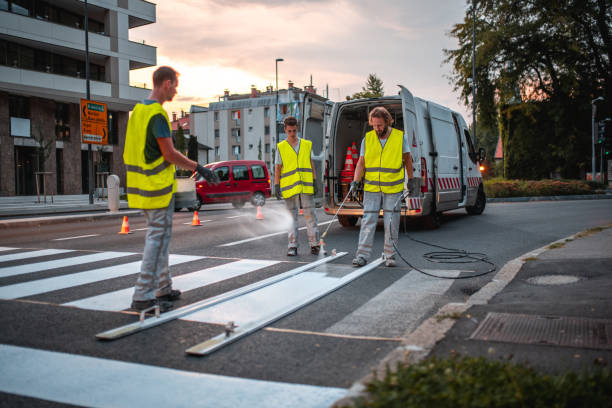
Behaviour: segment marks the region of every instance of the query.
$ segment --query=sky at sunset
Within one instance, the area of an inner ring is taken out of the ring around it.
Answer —
[[[369,73],[374,73],[383,80],[386,95],[398,93],[397,83],[404,85],[415,95],[450,107],[462,113],[467,121],[471,123],[471,111],[461,104],[447,77],[450,73],[450,65],[444,63],[443,48],[456,48],[456,41],[447,35],[454,23],[462,21],[467,7],[464,0],[220,0],[156,0],[157,23],[130,30],[130,40],[157,46],[157,65],[171,65],[180,72],[178,94],[173,102],[164,106],[169,112],[189,109],[192,104],[205,105],[218,99],[226,88],[232,93],[248,93],[252,84],[262,91],[268,85],[275,85],[275,58],[285,58],[278,65],[279,89],[286,88],[290,79],[300,88],[310,83],[310,75],[318,94],[325,95],[325,87],[329,86],[329,98],[338,101],[361,90]],[[153,68],[130,71],[131,84],[150,87]]]

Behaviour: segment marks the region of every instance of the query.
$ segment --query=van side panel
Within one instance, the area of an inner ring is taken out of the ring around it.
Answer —
[[[320,101],[309,96],[305,98],[304,103],[303,121],[302,128],[302,133],[301,137],[312,142],[312,154],[316,157],[313,161],[315,168],[315,175],[318,192],[315,198],[316,205],[320,205],[322,200],[323,188],[323,181],[321,176],[323,172],[323,162],[324,134],[325,101]]]

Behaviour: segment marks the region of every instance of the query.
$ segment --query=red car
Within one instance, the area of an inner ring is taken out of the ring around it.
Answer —
[[[269,173],[264,161],[254,160],[233,160],[211,163],[203,167],[209,168],[219,176],[220,183],[216,186],[206,182],[203,178],[199,177],[196,182],[197,204],[196,209],[199,210],[202,204],[218,203],[226,203],[231,202],[234,207],[239,208],[243,207],[245,202],[249,201],[255,206],[264,205],[266,197],[270,197],[271,193]]]

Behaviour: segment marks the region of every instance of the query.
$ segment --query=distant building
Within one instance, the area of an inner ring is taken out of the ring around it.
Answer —
[[[0,195],[36,195],[34,173],[44,171],[49,173],[45,178],[45,191],[57,194],[79,194],[88,192],[88,174],[87,145],[81,143],[79,99],[86,98],[85,39],[84,3],[80,1],[0,0]],[[155,4],[142,0],[90,0],[88,4],[89,63],[91,99],[106,103],[109,111],[108,146],[92,145],[96,173],[113,173],[121,176],[121,185],[125,187],[125,171],[122,158],[128,114],[136,103],[148,97],[150,89],[130,86],[129,79],[130,70],[156,65],[156,47],[129,40],[129,29],[156,22]],[[40,138],[48,148],[41,156]]]
[[[227,89],[221,101],[212,103],[206,108],[192,105],[190,114],[191,122],[191,134],[196,136],[200,144],[215,147],[208,158],[210,162],[236,159],[253,160],[262,159],[270,169],[274,160],[277,133],[276,124],[288,116],[302,117],[304,97],[308,94],[324,100],[324,98],[315,94],[315,90],[311,85],[303,88],[293,87],[293,82],[289,81],[287,89],[278,90],[278,116],[276,93],[270,85],[265,91],[260,91],[252,86],[250,94],[231,94]],[[286,137],[280,126],[278,140],[282,142]]]

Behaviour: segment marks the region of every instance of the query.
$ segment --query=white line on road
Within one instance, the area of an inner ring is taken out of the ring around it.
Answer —
[[[58,268],[66,267],[117,258],[131,255],[135,255],[135,253],[118,252],[101,252],[99,253],[89,254],[80,256],[49,261],[21,265],[13,267],[0,268],[0,277],[5,277],[42,271]]]
[[[184,292],[208,285],[238,276],[266,267],[279,263],[281,261],[273,261],[244,259],[242,260],[228,263],[221,265],[182,275],[172,278],[173,288]],[[119,311],[130,307],[130,303],[134,289],[128,288],[63,304],[66,306],[73,306],[84,309],[104,311]]]
[[[19,260],[58,254],[70,252],[73,252],[73,250],[61,249],[46,249],[42,250],[38,250],[34,251],[23,252],[7,255],[0,256],[0,262],[3,262]]]
[[[138,273],[140,270],[141,261],[118,265],[54,277],[0,287],[0,299],[14,299],[48,292],[67,288]],[[199,256],[177,255],[170,254],[169,266],[201,259],[206,258]]]
[[[69,237],[53,239],[53,241],[60,241],[76,239],[100,236],[100,234],[88,234],[90,235],[85,235]]]
[[[149,228],[145,227],[144,228],[132,229],[130,230],[133,231],[139,231],[146,230]]]
[[[230,219],[242,217],[248,216],[251,214],[241,214],[243,215],[239,215],[226,217],[224,218]]]
[[[210,222],[214,220],[200,220],[200,223]],[[193,222],[189,222],[185,223],[182,224],[186,225],[191,225],[192,223]]]
[[[78,406],[130,408],[138,406],[203,407],[230,408],[248,406],[252,408],[275,407],[301,407],[305,408],[326,407],[345,395],[347,390],[339,388],[275,382],[200,373],[127,362],[0,344],[0,363],[3,368],[0,384],[1,392]]]
[[[288,231],[279,231],[279,232],[262,235],[242,240],[228,243],[220,245],[217,246],[219,247],[224,247],[233,246],[261,239],[279,235],[288,233],[286,232]],[[327,221],[319,223],[316,225],[320,226],[328,224],[336,220],[329,220],[331,221]],[[298,229],[301,230],[305,230],[306,228],[307,227],[302,227]]]

